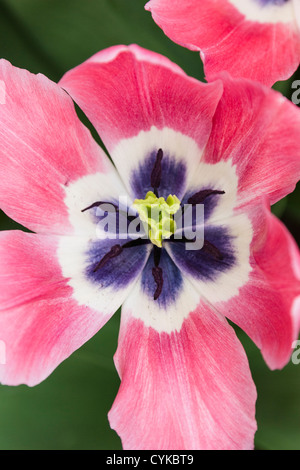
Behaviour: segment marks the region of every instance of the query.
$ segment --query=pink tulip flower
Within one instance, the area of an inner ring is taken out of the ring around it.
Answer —
[[[33,386],[46,378],[64,360],[97,332],[122,304],[119,342],[114,361],[122,383],[109,415],[110,426],[118,432],[125,449],[252,449],[256,429],[255,412],[256,392],[246,355],[228,319],[243,329],[257,345],[270,368],[282,368],[290,359],[293,344],[299,333],[300,257],[297,245],[285,227],[270,211],[269,206],[293,191],[300,174],[299,109],[275,91],[245,79],[233,80],[228,74],[208,85],[188,76],[177,66],[159,54],[133,46],[115,46],[100,52],[68,72],[57,85],[45,77],[14,67],[5,60],[0,60],[0,184],[1,206],[6,214],[34,232],[4,231],[0,233],[0,339],[6,346],[6,364],[0,364],[0,382],[9,385],[27,384]],[[127,227],[137,219],[126,211],[140,204],[139,223],[145,215],[144,228],[150,225],[144,201],[158,199],[174,229],[167,236],[164,230],[159,244],[149,235],[134,236],[120,229],[121,220]],[[170,195],[175,205],[204,208],[204,235],[201,248],[194,249],[189,230],[177,239],[181,219],[171,213]],[[81,108],[100,135],[110,156],[111,161],[77,117],[72,98]],[[105,230],[101,224],[105,217],[99,208],[108,204],[120,217],[114,231]]]

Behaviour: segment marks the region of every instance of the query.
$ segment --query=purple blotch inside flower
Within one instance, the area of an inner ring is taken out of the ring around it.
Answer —
[[[163,159],[157,158],[159,149],[153,149],[138,167],[132,171],[130,181],[133,192],[136,198],[144,198],[148,191],[153,191],[153,185],[155,177],[158,178],[158,172],[159,174],[159,196],[166,198],[171,194],[175,194],[180,198],[184,189],[186,181],[186,167],[183,161],[177,161],[163,149]]]

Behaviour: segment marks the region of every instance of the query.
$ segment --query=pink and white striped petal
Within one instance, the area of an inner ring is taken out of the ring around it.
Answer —
[[[168,152],[170,145],[177,148],[177,153],[186,158],[188,164],[193,165],[199,158],[211,132],[212,118],[222,93],[222,84],[218,81],[212,84],[205,84],[187,76],[179,67],[161,55],[146,50],[136,45],[116,46],[98,53],[82,64],[70,71],[61,79],[60,84],[72,97],[82,109],[98,131],[121,175],[126,180],[133,167],[137,168],[150,152],[161,147]],[[181,135],[193,142],[191,151],[184,140],[182,141]],[[194,147],[198,151],[195,158]]]
[[[268,196],[272,205],[292,191],[300,178],[300,141],[299,137],[300,119],[300,113],[298,108],[280,94],[261,85],[244,79],[232,80],[227,74],[223,74],[222,79],[224,87],[224,92],[214,116],[213,129],[204,153],[203,162],[214,164],[223,161],[230,161],[235,169],[238,179],[238,205],[263,196]]]
[[[245,353],[233,330],[225,320],[202,303],[195,308],[184,321],[181,328],[170,333],[157,331],[137,318],[140,314],[134,306],[134,299],[130,307],[125,304],[122,309],[121,326],[118,349],[115,358],[115,363],[121,379],[121,386],[109,415],[110,426],[120,435],[124,449],[177,450],[210,449],[252,449],[255,430],[255,408],[256,392]]]
[[[5,60],[0,60],[0,137],[1,141],[0,158],[0,169],[1,173],[0,188],[1,207],[8,215],[33,231],[61,234],[72,232],[72,225],[69,220],[68,210],[64,202],[66,188],[73,182],[84,176],[94,173],[107,174],[111,171],[111,165],[107,157],[78,119],[72,100],[59,86],[42,75],[34,75],[27,71],[14,67]]]
[[[207,80],[225,70],[235,77],[244,77],[259,81],[269,86],[273,85],[276,81],[288,79],[297,68],[300,62],[300,47],[299,12],[295,11],[293,0],[279,2],[262,0],[184,0],[151,0],[146,5],[146,9],[151,11],[154,20],[173,41],[193,50],[200,50],[204,64]]]
[[[249,282],[239,290],[239,295],[233,298],[227,303],[215,305],[217,309],[243,329],[261,349],[263,356],[271,369],[284,367],[290,358],[293,341],[297,339],[300,331],[300,312],[299,308],[300,294],[300,252],[295,241],[284,225],[271,213],[268,207],[254,208],[251,217],[253,226],[254,236],[251,246],[251,261],[252,271],[249,277]]]
[[[123,301],[122,294],[118,296],[101,295],[98,288],[97,308],[89,307],[92,303],[96,304],[95,297],[97,293],[95,288],[92,299],[87,291],[86,299],[82,299],[84,285],[77,293],[72,285],[75,281],[63,276],[58,257],[59,242],[61,238],[43,235],[27,234],[22,232],[11,231],[0,233],[0,339],[6,350],[6,363],[0,365],[0,379],[2,384],[15,385],[23,383],[33,386],[43,380],[65,359],[95,334],[109,319]],[[68,264],[72,265],[72,256],[76,258],[76,253],[70,253]]]

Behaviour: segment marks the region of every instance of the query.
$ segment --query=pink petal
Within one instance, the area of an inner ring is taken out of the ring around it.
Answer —
[[[202,304],[185,320],[180,330],[171,333],[159,332],[146,326],[141,320],[134,318],[139,312],[130,311],[124,306],[122,312],[122,318],[118,349],[115,358],[115,362],[122,381],[117,397],[109,414],[110,425],[120,434],[124,449],[180,450],[189,449],[252,449],[255,430],[255,407],[256,393],[245,354],[233,330],[226,321]]]
[[[82,109],[96,128],[118,167],[127,156],[114,154],[114,149],[120,141],[137,136],[142,131],[148,132],[154,127],[160,130],[167,128],[180,132],[194,139],[201,150],[207,141],[211,130],[211,121],[222,91],[221,83],[217,82],[210,85],[204,84],[188,76],[176,65],[163,56],[144,49],[136,45],[128,46],[115,46],[98,53],[82,64],[67,73],[60,82],[61,86],[66,89]]]
[[[2,383],[10,385],[25,383],[32,386],[42,381],[65,359],[96,333],[108,320],[115,310],[111,311],[108,298],[107,305],[99,305],[98,311],[89,308],[84,304],[80,304],[73,298],[73,289],[69,286],[68,279],[63,277],[56,255],[58,241],[56,237],[41,236],[14,231],[0,233],[0,280],[1,284],[0,301],[0,336],[1,344],[5,344],[6,363],[0,365],[0,379]]]
[[[89,132],[81,123],[77,117],[72,100],[60,87],[42,75],[35,75],[12,66],[4,59],[0,63],[0,83],[1,87],[0,106],[0,136],[1,140],[0,159],[0,167],[1,175],[0,186],[1,208],[11,217],[32,230],[53,233],[65,233],[71,231],[67,209],[64,203],[65,189],[72,182],[85,175],[96,172],[107,172],[106,155],[94,141]]]
[[[211,164],[229,160],[235,165],[238,178],[238,190],[240,203],[263,196],[268,195],[272,204],[294,190],[295,185],[300,178],[300,141],[299,137],[300,119],[299,109],[280,94],[259,84],[242,79],[233,81],[228,75],[223,74],[224,93],[219,103],[214,119],[212,132],[204,153],[204,161]]]
[[[299,308],[296,312],[296,303],[299,299],[300,293],[300,253],[295,241],[282,223],[274,216],[270,212],[268,208],[263,209],[254,208],[252,215],[252,221],[254,228],[254,236],[251,247],[251,259],[252,271],[249,277],[249,281],[240,289],[239,294],[226,303],[216,305],[217,309],[238,325],[248,334],[261,350],[264,358],[271,369],[282,368],[290,359],[293,341],[298,338],[299,330]]]
[[[235,77],[243,77],[260,81],[269,86],[273,85],[275,81],[288,79],[297,68],[300,62],[300,35],[294,10],[291,2],[280,5],[273,5],[263,6],[253,0],[244,0],[240,2],[236,0],[184,0],[151,0],[145,7],[151,11],[154,20],[172,40],[193,50],[200,50],[204,63],[206,75],[208,79],[220,72],[225,70]]]

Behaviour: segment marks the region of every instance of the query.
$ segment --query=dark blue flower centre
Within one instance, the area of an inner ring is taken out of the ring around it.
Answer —
[[[187,244],[194,243],[195,239],[185,236],[184,231],[180,237],[173,235],[163,241],[170,244],[171,250],[174,256],[172,261],[164,246],[160,248],[152,244],[143,232],[139,238],[130,238],[129,234],[126,240],[121,240],[119,226],[116,226],[116,240],[110,239],[91,241],[88,251],[88,266],[86,274],[93,282],[100,283],[103,287],[112,286],[116,288],[127,285],[139,271],[141,264],[148,259],[143,270],[141,281],[143,290],[162,306],[174,301],[182,285],[182,275],[176,264],[176,259],[196,278],[213,280],[217,278],[219,273],[229,269],[235,262],[235,255],[231,236],[225,226],[206,228],[202,249],[186,250]],[[186,167],[184,162],[176,160],[159,148],[151,152],[145,160],[132,173],[130,183],[137,197],[144,197],[148,191],[153,191],[157,197],[165,197],[171,193],[183,195],[186,182]],[[193,209],[198,205],[204,205],[205,213],[205,220],[210,217],[219,200],[225,193],[221,188],[204,187],[195,192],[185,194],[182,200],[182,209],[178,216],[184,221],[185,203],[192,208],[191,228],[194,228],[197,223]],[[97,208],[110,204],[116,212],[122,212],[117,202],[97,201],[81,211],[96,211]],[[134,219],[126,214],[128,224]],[[152,249],[149,257],[149,248],[150,244]]]

